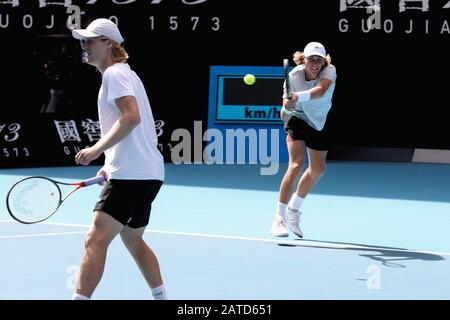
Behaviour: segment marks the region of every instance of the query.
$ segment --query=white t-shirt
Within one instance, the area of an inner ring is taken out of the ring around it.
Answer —
[[[295,109],[296,109],[295,116],[299,117],[305,121],[316,130],[321,131],[325,124],[328,113],[332,105],[332,98],[335,87],[336,77],[336,68],[331,64],[321,71],[316,79],[309,81],[306,80],[304,71],[305,65],[301,64],[296,67],[290,72],[291,86],[291,91],[294,92],[302,91],[311,89],[318,85],[319,80],[323,78],[331,80],[332,82],[328,89],[322,97],[303,102],[297,102]]]
[[[105,151],[105,164],[103,168],[111,179],[154,180],[164,180],[164,162],[161,154],[157,147],[158,143],[153,116],[149,101],[144,87],[140,79],[127,63],[116,63],[105,70],[103,74],[101,87],[99,92],[98,103],[99,118],[102,136],[106,134],[113,126],[119,118],[121,113],[115,102],[115,99],[126,96],[133,96],[136,98],[141,121],[124,139]]]

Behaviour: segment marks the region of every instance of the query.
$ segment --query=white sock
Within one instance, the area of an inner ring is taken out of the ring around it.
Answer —
[[[290,201],[289,202],[288,207],[295,210],[299,210],[305,198],[303,198],[299,197],[295,192],[291,197]]]
[[[168,300],[167,294],[165,289],[164,285],[160,285],[160,286],[151,289],[152,294],[155,300]]]
[[[287,208],[287,204],[281,203],[283,202],[278,202],[277,207],[277,215],[281,216],[284,220],[285,216],[285,213]]]
[[[72,297],[72,300],[90,300],[90,298],[80,294],[76,293],[74,293]]]

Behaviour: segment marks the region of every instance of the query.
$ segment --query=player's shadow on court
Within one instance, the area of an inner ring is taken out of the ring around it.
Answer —
[[[399,263],[399,261],[411,261],[415,260],[428,261],[441,261],[446,259],[438,254],[412,251],[403,248],[383,247],[349,243],[331,242],[327,242],[312,240],[306,240],[309,242],[316,242],[325,244],[323,245],[305,245],[300,243],[298,244],[277,244],[280,246],[289,247],[317,248],[321,249],[338,250],[353,251],[358,255],[380,263],[384,266],[392,268],[407,268],[406,264]],[[326,244],[334,245],[332,244],[344,245],[359,246],[358,248],[346,247],[337,247],[327,246]]]

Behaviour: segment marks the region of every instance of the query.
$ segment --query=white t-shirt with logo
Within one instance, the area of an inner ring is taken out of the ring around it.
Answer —
[[[150,180],[164,180],[164,162],[161,154],[157,147],[158,143],[153,115],[145,89],[141,80],[128,64],[122,63],[116,63],[105,70],[102,77],[102,84],[99,92],[98,101],[99,120],[101,129],[102,136],[106,134],[113,126],[119,118],[121,113],[115,102],[116,99],[126,96],[133,96],[136,98],[141,121],[124,139],[105,151],[105,163],[103,168],[111,179]]]
[[[325,124],[328,113],[332,105],[332,98],[335,87],[336,77],[337,79],[336,68],[331,64],[321,71],[316,79],[309,81],[306,80],[305,75],[305,65],[301,64],[296,67],[290,72],[291,86],[291,91],[294,92],[302,91],[311,89],[318,85],[320,79],[325,78],[331,80],[331,84],[323,96],[319,98],[311,99],[305,102],[297,102],[295,108],[296,110],[295,115],[305,121],[316,130],[321,131]]]

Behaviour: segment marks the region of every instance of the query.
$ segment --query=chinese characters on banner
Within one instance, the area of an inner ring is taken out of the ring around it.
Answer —
[[[361,0],[357,1],[353,0],[340,0],[340,12],[346,11],[348,9],[358,9],[373,10],[378,8],[382,9],[381,4],[381,0]],[[399,0],[398,3],[399,12],[404,12],[408,10],[419,10],[423,12],[428,12],[430,9],[430,0]],[[446,0],[438,4],[444,9],[450,8],[450,1]],[[437,0],[433,3],[436,4]]]
[[[43,8],[49,6],[55,5],[67,7],[72,5],[72,0],[57,1],[35,0],[39,2],[39,8]],[[186,5],[195,5],[203,3],[209,0],[180,0],[180,2]],[[0,1],[0,4],[8,4],[14,7],[18,7],[20,4],[20,0],[7,0],[3,1]],[[119,5],[125,5],[133,3],[138,0],[111,0],[112,3]],[[85,3],[87,5],[93,5],[101,2],[98,0],[86,0]],[[161,3],[165,0],[150,0],[152,1],[147,1],[149,4],[156,5]],[[100,1],[105,3],[105,0]],[[81,1],[77,1],[78,4]],[[29,2],[31,1],[26,1]]]
[[[432,2],[429,0],[400,0],[396,1],[378,0],[339,0],[339,11],[342,16],[338,23],[339,32],[344,33],[348,33],[352,31],[360,31],[363,33],[368,33],[374,31],[386,34],[409,35],[425,35],[438,34],[443,36],[450,35],[450,25],[446,15],[450,6],[450,0],[436,0]],[[359,17],[359,21],[355,21],[354,17]],[[358,16],[355,12],[363,14]],[[347,13],[352,16],[346,16]]]
[[[74,141],[78,142],[82,141],[78,130],[76,124],[75,120],[62,121],[54,120],[55,125],[62,144],[69,141],[75,142]],[[86,135],[91,143],[100,140],[101,136],[99,121],[95,121],[91,119],[87,119],[81,122],[81,126],[83,130],[82,133]]]

